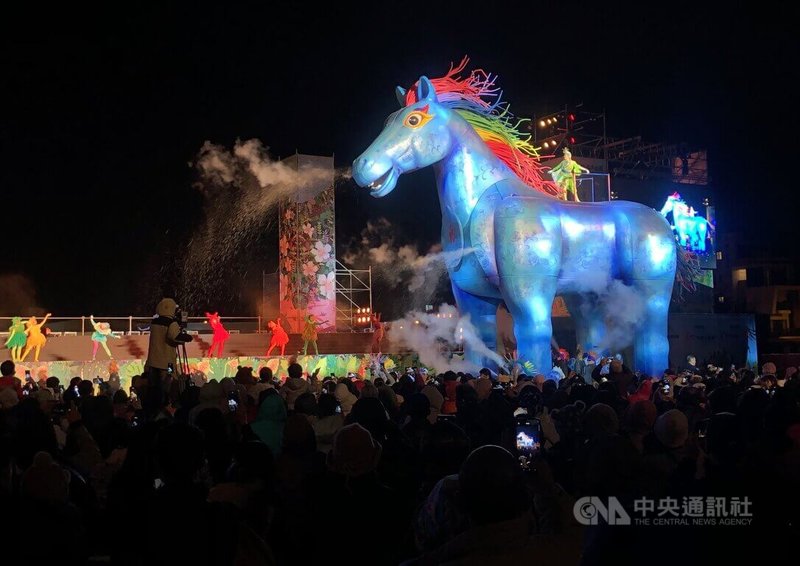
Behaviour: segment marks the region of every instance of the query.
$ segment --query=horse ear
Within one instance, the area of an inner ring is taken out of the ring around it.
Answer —
[[[436,102],[437,100],[435,89],[433,85],[429,79],[425,76],[421,76],[417,84],[417,101],[427,100]]]
[[[406,103],[406,90],[400,86],[396,86],[395,91],[396,96],[397,100],[401,107],[405,107]]]

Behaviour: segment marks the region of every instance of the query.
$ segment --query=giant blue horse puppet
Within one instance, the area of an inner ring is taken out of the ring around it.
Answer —
[[[496,346],[496,311],[503,301],[513,317],[518,357],[544,372],[552,367],[551,344],[552,333],[551,310],[555,295],[562,295],[575,321],[578,341],[588,350],[606,345],[610,315],[603,300],[611,290],[624,286],[625,292],[636,298],[642,311],[632,336],[636,368],[650,375],[660,375],[668,365],[667,319],[676,267],[676,242],[668,222],[655,210],[634,202],[581,203],[565,202],[552,196],[559,189],[545,179],[546,168],[538,164],[534,149],[517,130],[494,85],[493,76],[475,70],[464,80],[456,76],[467,60],[444,77],[431,81],[423,75],[409,92],[397,87],[401,110],[390,115],[382,132],[353,164],[353,179],[362,187],[370,187],[372,196],[383,197],[393,191],[400,175],[433,164],[442,214],[442,244],[455,300],[462,315],[469,314],[483,341],[493,350]],[[467,349],[465,356],[477,365],[487,364],[487,360]]]

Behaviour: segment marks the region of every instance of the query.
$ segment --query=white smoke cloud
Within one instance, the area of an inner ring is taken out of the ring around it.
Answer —
[[[447,276],[446,262],[471,251],[445,252],[439,243],[431,245],[424,254],[420,252],[418,245],[397,242],[398,236],[393,225],[386,218],[381,218],[374,222],[370,221],[362,232],[361,239],[351,243],[342,260],[346,264],[358,267],[372,266],[374,278],[392,288],[403,288],[411,294],[413,304],[418,305],[429,302],[433,298],[442,279]]]
[[[393,343],[402,345],[418,354],[421,363],[426,366],[435,368],[439,373],[448,370],[468,372],[476,372],[480,367],[465,360],[451,357],[451,352],[462,343],[474,352],[494,360],[498,367],[505,366],[505,360],[498,354],[488,349],[479,337],[477,330],[471,322],[469,316],[460,316],[455,306],[442,304],[437,313],[408,312],[403,318],[390,323],[387,336]]]
[[[266,146],[256,138],[245,141],[237,141],[231,149],[205,141],[193,164],[201,177],[196,186],[204,198],[204,222],[195,230],[182,262],[182,288],[179,293],[183,304],[190,307],[207,306],[209,298],[245,291],[225,284],[228,274],[245,271],[247,262],[236,261],[241,255],[277,218],[278,205],[298,192],[330,179],[330,169],[310,165],[296,169],[271,157]]]
[[[605,333],[599,345],[600,349],[607,349],[613,352],[619,352],[633,344],[637,330],[644,321],[646,312],[646,301],[637,290],[618,280],[614,280],[600,297],[598,303],[605,320]]]

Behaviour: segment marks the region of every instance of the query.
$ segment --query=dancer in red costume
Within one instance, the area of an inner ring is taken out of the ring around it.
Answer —
[[[372,322],[374,329],[371,350],[372,353],[382,353],[382,342],[385,336],[385,330],[384,325],[381,321],[381,313],[374,313],[372,317]]]
[[[214,357],[215,346],[217,349],[217,357],[222,357],[225,341],[229,338],[230,334],[224,327],[218,314],[218,312],[213,313],[205,312],[209,324],[213,331],[213,337],[211,345],[208,352],[207,357]]]
[[[274,347],[280,347],[280,355],[284,356],[285,347],[289,340],[288,334],[286,332],[282,327],[279,320],[274,321],[269,321],[267,325],[270,330],[271,330],[272,334],[269,347],[265,356],[269,356]]]

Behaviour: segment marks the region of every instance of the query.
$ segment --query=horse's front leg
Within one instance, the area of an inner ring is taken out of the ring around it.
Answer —
[[[551,345],[552,329],[551,310],[557,287],[557,279],[553,277],[508,276],[500,278],[503,297],[513,318],[518,355],[521,361],[531,361],[537,372],[546,373],[552,369],[552,354]]]
[[[470,314],[470,321],[477,331],[478,335],[485,346],[492,351],[496,351],[497,337],[496,313],[500,300],[475,296],[461,289],[453,282],[452,288],[459,312],[461,316]],[[491,367],[497,364],[483,354],[477,351],[475,347],[465,342],[464,351],[466,360],[482,367]]]

